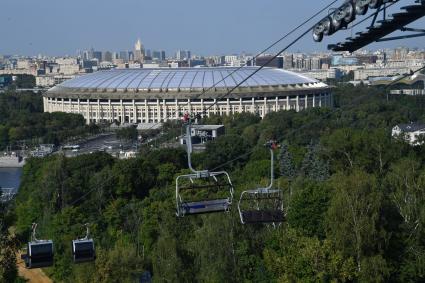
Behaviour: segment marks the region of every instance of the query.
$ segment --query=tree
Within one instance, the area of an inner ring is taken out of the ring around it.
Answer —
[[[382,193],[378,188],[376,178],[360,170],[356,169],[348,175],[339,173],[333,176],[331,180],[331,185],[334,189],[333,195],[327,215],[327,236],[333,243],[337,249],[343,251],[345,256],[351,256],[355,259],[357,267],[357,273],[366,272],[368,267],[363,264],[368,260],[367,258],[379,255],[379,237],[382,232],[379,226],[379,214],[382,203]],[[386,274],[386,265],[382,263],[381,277],[383,281]]]
[[[293,193],[287,214],[288,225],[302,232],[307,236],[311,237],[314,236],[320,239],[324,239],[326,235],[325,216],[328,209],[331,196],[327,184],[311,181],[313,180],[297,179],[293,186]]]
[[[306,177],[312,180],[320,181],[324,181],[329,178],[329,167],[328,163],[322,160],[319,155],[319,147],[311,141],[307,148],[307,152],[302,163],[301,168],[301,174]]]
[[[280,172],[281,176],[283,176],[291,180],[295,177],[295,168],[292,156],[286,143],[282,143],[281,146],[280,153],[278,158],[279,160]]]

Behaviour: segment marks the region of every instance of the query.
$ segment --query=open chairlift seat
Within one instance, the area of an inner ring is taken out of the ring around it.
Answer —
[[[251,190],[242,192],[240,202],[240,216],[242,224],[269,223],[279,223],[284,221],[284,212],[282,206],[282,198],[280,190],[268,189],[259,189],[255,190]],[[242,202],[251,203],[253,204],[249,207],[242,210]],[[269,205],[265,206],[264,205],[260,206],[257,202],[263,202],[268,201]]]
[[[223,212],[229,211],[232,203],[234,189],[229,176],[226,172],[212,172],[202,171],[202,174],[191,174],[178,176],[176,180],[176,188],[177,216],[181,217],[187,215],[208,213]],[[208,193],[208,196],[201,197],[197,197],[196,193]]]
[[[186,144],[188,159],[188,166],[192,173],[176,177],[176,215],[180,217],[197,214],[223,212],[229,211],[232,203],[234,189],[228,173],[224,171],[216,172],[211,172],[207,170],[198,171],[193,168],[191,162],[192,143],[191,138],[191,125],[189,120],[186,126]]]
[[[241,224],[274,224],[283,222],[285,219],[283,205],[283,200],[282,191],[279,189],[273,189],[274,171],[273,167],[274,165],[274,159],[273,150],[277,147],[275,142],[270,141],[265,145],[270,149],[271,159],[271,178],[269,186],[265,188],[259,188],[251,190],[242,191],[238,204],[238,208],[240,217]]]

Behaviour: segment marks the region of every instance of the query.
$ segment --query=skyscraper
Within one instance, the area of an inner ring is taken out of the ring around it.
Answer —
[[[142,44],[140,39],[139,38],[135,45],[134,50],[134,61],[136,61],[142,63],[144,62],[145,52],[143,44]]]

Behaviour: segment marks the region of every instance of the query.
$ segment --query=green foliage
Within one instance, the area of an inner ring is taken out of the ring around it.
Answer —
[[[285,142],[281,144],[280,154],[278,158],[279,160],[280,172],[281,176],[283,176],[291,180],[295,177],[296,172],[295,171],[295,167],[293,159],[288,146]]]
[[[98,132],[97,126],[86,126],[84,118],[80,115],[59,112],[51,113],[43,113],[42,98],[41,94],[8,92],[0,95],[0,151],[10,145],[15,145],[20,141],[25,141],[27,145],[42,143],[46,143],[59,144],[74,136],[82,136],[89,133],[94,133]]]
[[[362,86],[356,87],[339,85],[335,89],[335,103],[342,110],[310,109],[301,112],[283,111],[267,115],[264,119],[248,114],[206,118],[207,123],[225,125],[227,134],[207,144],[205,152],[193,154],[194,167],[202,169],[226,165],[235,188],[232,210],[228,213],[175,218],[175,176],[187,173],[186,154],[183,149],[145,149],[136,160],[118,160],[101,153],[69,158],[54,156],[43,159],[29,159],[25,167],[21,187],[13,208],[17,237],[22,243],[28,240],[31,222],[38,222],[40,237],[54,239],[57,250],[54,267],[46,271],[54,280],[60,282],[135,282],[145,270],[152,273],[154,282],[421,282],[425,280],[425,146],[411,147],[390,137],[391,128],[398,123],[425,118],[425,106],[417,97],[392,97],[388,103],[382,89]],[[285,140],[275,165],[283,177],[276,179],[275,187],[284,190],[286,221],[280,225],[240,225],[236,204],[242,190],[263,186],[269,182],[269,152],[262,145],[269,139]],[[78,265],[70,264],[70,240],[83,234],[82,223],[89,223],[97,248],[97,262]],[[13,96],[9,98],[17,111],[17,122],[0,112],[0,142],[8,143],[10,139],[28,135],[27,121],[17,103],[37,109],[37,105]],[[59,137],[65,117],[57,116],[45,125],[53,128],[52,137]],[[175,136],[178,124],[168,123],[164,135]],[[75,121],[70,124],[78,129],[80,122]]]

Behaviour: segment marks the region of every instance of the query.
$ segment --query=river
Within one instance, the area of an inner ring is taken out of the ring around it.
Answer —
[[[18,188],[20,184],[20,181],[22,173],[22,168],[0,168],[0,187],[7,188]]]

